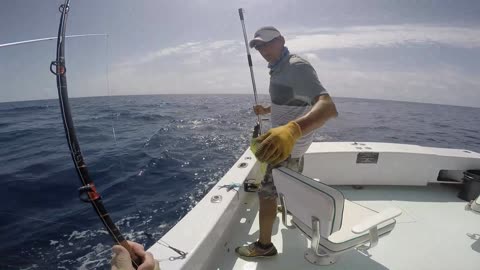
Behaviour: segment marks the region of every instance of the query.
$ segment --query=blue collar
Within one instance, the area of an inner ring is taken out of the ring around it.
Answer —
[[[290,55],[289,51],[287,47],[284,47],[282,53],[281,57],[276,61],[272,64],[271,65],[269,62],[268,67],[272,71],[278,66],[280,62]]]

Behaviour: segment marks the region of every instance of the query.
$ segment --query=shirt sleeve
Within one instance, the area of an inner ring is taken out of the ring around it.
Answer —
[[[301,63],[295,63],[292,67],[292,75],[291,77],[294,94],[296,98],[304,101],[313,106],[315,98],[319,96],[329,94],[326,90],[322,85],[319,80],[315,70],[309,63],[299,62]]]

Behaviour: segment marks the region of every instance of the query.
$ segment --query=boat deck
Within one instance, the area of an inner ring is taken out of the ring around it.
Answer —
[[[431,184],[427,186],[416,187],[402,186],[366,186],[362,189],[354,189],[349,186],[342,186],[338,187],[344,194],[347,199],[377,211],[393,206],[402,209],[403,213],[397,220],[397,224],[394,230],[388,235],[380,239],[378,246],[364,253],[354,250],[343,254],[335,265],[319,266],[311,264],[304,259],[303,254],[310,242],[298,229],[288,229],[281,223],[281,215],[278,214],[273,231],[273,241],[279,253],[277,257],[269,258],[245,259],[236,257],[235,247],[255,241],[258,237],[258,201],[255,194],[249,194],[242,204],[232,223],[230,239],[215,257],[218,258],[209,269],[240,269],[244,270],[263,269],[267,270],[296,269],[406,269],[449,269],[476,270],[480,269],[480,215],[464,209],[467,203],[456,197],[458,187],[438,184]]]

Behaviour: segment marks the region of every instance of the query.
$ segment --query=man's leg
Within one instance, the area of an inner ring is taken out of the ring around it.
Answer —
[[[268,245],[271,244],[271,238],[272,234],[273,226],[277,212],[277,197],[263,198],[259,196],[259,225],[260,229],[259,242],[264,245]]]
[[[259,202],[259,240],[249,245],[236,248],[236,253],[241,256],[250,257],[265,257],[277,255],[277,250],[271,242],[272,230],[276,215],[277,197],[278,197],[275,186],[273,184],[272,169],[274,168],[268,164],[265,175],[258,192]]]
[[[273,183],[273,179],[272,174],[273,166],[269,165],[268,164],[265,176],[261,184],[261,187],[258,193],[259,199],[259,228],[260,226],[259,240],[249,245],[236,248],[236,252],[241,256],[250,257],[262,257],[273,256],[277,254],[277,251],[271,241],[273,226],[277,211],[277,199],[278,195],[275,187]],[[290,158],[286,161],[282,162],[279,166],[283,166],[299,172],[303,172],[303,157],[292,159]]]
[[[272,171],[274,167],[270,163],[267,167],[266,172],[259,191],[258,190],[259,206],[259,242],[264,245],[271,245],[271,240],[273,225],[277,212],[276,205],[277,207],[277,199],[278,195],[276,189],[273,182],[273,178]]]

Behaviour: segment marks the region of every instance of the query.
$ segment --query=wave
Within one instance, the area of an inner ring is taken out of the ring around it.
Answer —
[[[218,181],[248,146],[256,118],[251,111],[251,96],[139,96],[79,100],[72,109],[82,150],[92,178],[104,199],[105,206],[127,237],[148,246],[161,237],[192,208]],[[47,269],[53,265],[60,269],[78,269],[105,268],[109,265],[111,241],[89,205],[79,202],[77,189],[80,184],[71,160],[56,100],[13,104],[0,104],[0,119],[8,119],[0,124],[0,160],[3,168],[0,172],[0,181],[7,192],[2,196],[4,203],[0,204],[0,212],[15,209],[20,216],[0,220],[0,230],[12,232],[1,236],[0,247],[12,259],[2,256],[2,263],[6,261],[12,268]],[[479,129],[472,119],[478,109],[462,109],[453,114],[437,114],[433,111],[447,111],[452,107],[433,107],[414,104],[364,100],[360,102],[339,99],[337,107],[348,110],[316,132],[315,141],[373,141],[403,143],[466,149],[479,152],[480,148],[478,137]],[[112,143],[112,124],[115,128],[116,142]],[[55,117],[40,117],[47,112],[52,114],[55,109]],[[52,220],[51,224],[38,220]]]

